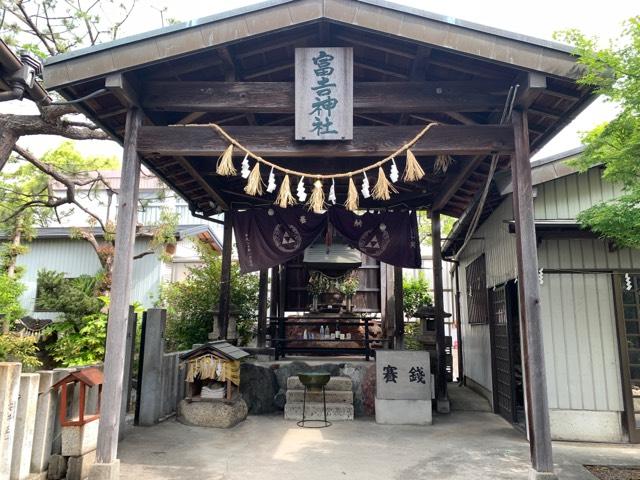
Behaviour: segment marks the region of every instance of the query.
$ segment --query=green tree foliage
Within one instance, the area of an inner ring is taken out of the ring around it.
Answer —
[[[618,114],[613,120],[601,125],[584,135],[583,140],[586,150],[573,164],[583,171],[595,165],[604,166],[603,178],[622,185],[625,193],[616,199],[598,204],[581,213],[578,218],[581,224],[597,233],[614,241],[619,247],[640,248],[640,15],[627,21],[620,37],[603,48],[598,46],[597,39],[589,38],[575,30],[564,32],[561,38],[575,45],[580,64],[585,68],[580,83],[594,88],[596,92],[618,105]]]
[[[23,371],[31,371],[42,365],[37,356],[38,348],[36,344],[36,338],[28,336],[20,336],[13,333],[0,335],[0,362],[21,362],[23,365]]]
[[[25,290],[25,286],[18,279],[10,277],[5,273],[0,273],[0,315],[4,315],[4,319],[10,325],[16,320],[22,317],[25,313],[19,301],[20,297]]]
[[[409,350],[423,350],[423,346],[418,340],[420,333],[420,324],[413,319],[415,312],[423,305],[432,305],[433,301],[429,291],[429,283],[423,272],[419,270],[417,278],[403,278],[403,308],[406,319],[405,326],[405,348]]]
[[[48,328],[48,334],[55,336],[55,342],[48,342],[47,348],[55,361],[60,365],[66,367],[98,363],[103,360],[105,351],[108,297],[98,295],[102,273],[95,276],[84,275],[69,279],[62,273],[48,270],[39,270],[38,275],[38,289],[36,301],[36,308],[61,314]]]
[[[412,318],[420,306],[425,305],[432,305],[433,301],[429,291],[429,283],[422,271],[419,271],[417,278],[403,278],[403,305],[405,316],[408,318]]]
[[[218,303],[221,269],[221,257],[206,244],[198,243],[198,248],[203,262],[202,266],[191,268],[184,280],[163,285],[161,295],[161,306],[167,309],[167,328],[166,333],[169,348],[173,350],[190,349],[193,344],[206,342],[212,329],[212,314]],[[238,329],[240,338],[246,342],[251,338],[257,306],[259,281],[257,276],[252,274],[241,275],[237,263],[232,263],[231,276],[231,306],[239,312]]]

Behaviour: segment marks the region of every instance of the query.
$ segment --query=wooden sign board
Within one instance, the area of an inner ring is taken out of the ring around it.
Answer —
[[[353,48],[319,47],[317,48],[296,48],[295,53],[295,139],[304,141],[353,140]]]

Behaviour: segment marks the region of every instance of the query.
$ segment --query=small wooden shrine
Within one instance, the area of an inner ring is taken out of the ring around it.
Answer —
[[[71,373],[52,386],[52,390],[60,390],[59,417],[61,426],[82,426],[90,422],[100,418],[100,400],[104,378],[102,371],[95,367],[87,368]],[[95,387],[99,388],[96,405],[93,413],[87,413],[87,388],[91,389]],[[68,396],[75,397],[75,388],[80,388],[78,393],[79,403],[77,417],[69,409],[71,403],[67,401]]]
[[[233,385],[238,389],[240,384],[240,360],[250,355],[248,353],[225,341],[221,340],[207,343],[180,356],[186,371],[185,379],[186,383],[186,399],[193,401],[233,400]]]

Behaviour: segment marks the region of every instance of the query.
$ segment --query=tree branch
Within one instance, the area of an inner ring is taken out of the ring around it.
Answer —
[[[142,252],[133,256],[133,260],[136,260],[155,253],[153,250],[148,250],[143,252]]]

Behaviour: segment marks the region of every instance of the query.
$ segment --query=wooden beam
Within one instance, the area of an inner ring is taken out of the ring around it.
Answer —
[[[435,320],[436,332],[436,356],[437,360],[436,381],[436,408],[439,413],[450,413],[450,405],[447,388],[445,331],[444,322],[444,308],[443,285],[442,269],[441,232],[440,212],[433,210],[430,212],[432,236],[433,289],[434,295]]]
[[[443,112],[475,112],[492,111],[502,108],[508,87],[504,82],[480,81],[473,82],[467,81],[413,81],[409,82],[355,82],[354,87],[354,113],[404,113]],[[188,112],[259,113],[290,113],[295,112],[294,84],[290,82],[243,82],[150,82],[144,85],[142,103],[146,110]]]
[[[511,162],[513,183],[513,203],[516,231],[516,238],[520,323],[523,350],[522,354],[524,364],[527,423],[532,466],[536,473],[553,474],[552,446],[551,439],[544,353],[538,272],[537,247],[533,206],[532,183],[527,118],[526,111],[515,109],[512,115],[516,150]]]
[[[198,183],[201,188],[208,193],[215,202],[224,210],[228,210],[229,206],[202,176],[201,173],[192,166],[188,159],[184,158],[184,156],[175,156],[176,159],[181,167],[193,177]],[[155,127],[158,128],[163,128],[161,127]]]
[[[130,107],[134,106],[138,107],[140,106],[138,96],[136,91],[124,74],[120,73],[116,73],[107,76],[105,80],[105,88],[113,92],[116,97],[120,100],[123,105]]]
[[[346,157],[390,155],[395,152],[399,146],[410,140],[420,131],[422,127],[410,126],[380,127],[371,126],[354,127],[354,140],[349,142],[334,142],[319,144],[315,142],[294,142],[294,128],[286,126],[254,127],[241,127],[229,126],[224,130],[255,154],[268,156],[291,157],[341,156]],[[417,155],[449,154],[454,155],[471,155],[513,151],[513,132],[511,126],[484,125],[472,126],[464,126],[436,125],[414,144],[412,151]],[[147,126],[140,129],[138,140],[138,152],[146,154],[157,154],[165,156],[219,156],[228,146],[228,142],[220,137],[213,128],[207,126],[185,127],[163,127]],[[240,156],[241,152],[235,148],[235,154]]]
[[[133,107],[127,115],[120,188],[118,199],[118,221],[116,227],[115,250],[112,277],[111,301],[109,306],[104,376],[105,380],[102,391],[100,419],[97,442],[96,463],[112,465],[116,462],[122,402],[124,370],[127,345],[126,331],[128,322],[129,304],[131,299],[133,258],[139,187],[140,167],[140,159],[136,150],[137,131],[142,123],[143,115],[139,109]]]
[[[221,270],[218,305],[218,311],[219,333],[220,339],[226,339],[228,335],[228,330],[230,307],[231,283],[231,267],[232,245],[232,211],[230,210],[224,213],[224,223]],[[213,332],[217,331],[214,325]]]
[[[535,101],[547,88],[547,80],[545,75],[533,72],[528,72],[521,75],[518,79],[518,83],[519,85],[515,103],[519,108],[526,109],[530,107]]]
[[[452,197],[457,193],[459,189],[465,182],[471,174],[483,161],[486,157],[486,155],[477,155],[468,162],[465,163],[460,171],[454,176],[448,175],[441,186],[439,195],[434,204],[433,208],[439,210],[443,210]]]

